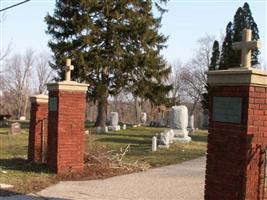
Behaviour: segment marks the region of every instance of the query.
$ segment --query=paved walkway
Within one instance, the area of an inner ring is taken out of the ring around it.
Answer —
[[[51,200],[124,200],[203,200],[204,189],[205,163],[205,158],[204,157],[185,162],[181,164],[173,165],[149,170],[145,172],[115,177],[103,180],[83,181],[74,181],[61,182],[46,189],[37,194],[44,198],[29,196],[21,196],[5,197],[4,200],[38,200],[42,199]],[[0,197],[1,200],[4,199]]]

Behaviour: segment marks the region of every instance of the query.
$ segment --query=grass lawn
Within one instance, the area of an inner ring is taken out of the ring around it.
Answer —
[[[126,148],[127,145],[130,144],[130,148],[129,152],[125,155],[124,160],[128,162],[145,162],[149,164],[153,167],[157,167],[167,165],[179,163],[183,161],[192,159],[201,156],[205,155],[207,142],[207,131],[200,130],[196,132],[195,136],[191,136],[193,141],[189,144],[185,144],[176,142],[170,145],[170,149],[160,149],[156,152],[152,152],[151,149],[152,137],[158,133],[163,132],[166,128],[139,127],[137,128],[131,128],[117,132],[108,133],[95,135],[94,142],[105,145],[110,149],[116,150],[118,151],[122,148]]]
[[[111,132],[104,134],[94,134],[85,136],[85,148],[88,153],[93,146],[105,146],[108,150],[112,150],[113,154],[120,153],[121,149],[125,149],[128,144],[130,144],[129,150],[122,160],[128,163],[143,162],[153,167],[157,167],[166,165],[179,163],[183,161],[188,160],[205,155],[207,140],[207,131],[198,130],[194,136],[192,136],[193,141],[189,144],[175,143],[171,144],[170,149],[161,149],[156,152],[151,152],[151,138],[155,135],[163,131],[165,128],[138,127],[136,128],[127,128],[127,130],[122,130],[118,132]],[[24,127],[22,135],[13,136],[8,134],[9,129],[4,128],[0,128],[0,183],[10,184],[14,185],[12,192],[24,193],[35,192],[52,184],[58,181],[58,177],[49,171],[45,165],[37,164],[31,164],[27,162],[28,129]],[[0,189],[0,196],[5,194],[11,190],[5,191]],[[91,132],[95,131],[90,126]]]
[[[27,193],[32,191],[36,191],[50,185],[56,181],[51,177],[55,176],[51,173],[49,171],[45,165],[31,164],[26,161],[27,157],[28,135],[28,129],[22,129],[22,135],[8,135],[9,129],[5,128],[0,128],[0,183],[15,185],[12,191],[20,193]],[[9,191],[5,191],[0,189],[0,196],[10,192]]]

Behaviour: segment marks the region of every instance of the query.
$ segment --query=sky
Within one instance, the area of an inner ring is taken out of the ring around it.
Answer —
[[[197,40],[207,35],[214,35],[216,39],[221,40],[221,35],[225,32],[225,28],[228,22],[233,20],[233,17],[238,7],[243,6],[244,2],[248,2],[254,18],[258,26],[262,44],[261,57],[266,63],[267,57],[267,0],[252,0],[248,1],[238,0],[170,0],[167,5],[168,12],[163,16],[161,32],[169,37],[167,44],[168,46],[162,53],[168,62],[172,63],[178,60],[185,62],[192,58],[197,47]],[[55,0],[32,0],[20,6],[8,10],[1,16],[0,31],[0,47],[1,51],[7,47],[9,43],[13,44],[11,54],[18,53],[23,53],[28,49],[32,49],[37,52],[46,51],[51,52],[47,46],[50,36],[45,33],[47,26],[44,21],[44,17],[49,13],[52,14],[55,6]],[[0,0],[0,7],[1,9],[24,0]]]

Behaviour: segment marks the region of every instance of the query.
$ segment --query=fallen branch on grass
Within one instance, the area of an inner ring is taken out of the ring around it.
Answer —
[[[127,154],[130,150],[130,144],[128,144],[124,149],[122,148],[118,154],[117,152],[113,150],[109,151],[104,148],[100,148],[92,149],[89,153],[85,153],[85,162],[86,166],[93,166],[101,168],[110,169],[120,170],[124,172],[128,172],[143,171],[147,170],[150,166],[149,164],[145,163],[139,163],[138,160],[133,163],[124,162],[123,159]]]

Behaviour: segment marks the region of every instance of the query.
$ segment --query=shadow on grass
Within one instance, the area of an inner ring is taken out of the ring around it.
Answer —
[[[131,144],[149,144],[152,142],[148,140],[137,140],[133,139],[121,138],[99,138],[101,139],[97,139],[96,141],[101,142],[118,143]]]
[[[192,139],[192,141],[201,142],[205,142],[206,144],[207,140],[207,135],[190,135],[190,136]]]
[[[3,170],[17,170],[27,172],[44,173],[52,173],[45,164],[37,164],[31,163],[25,159],[19,158],[13,158],[11,159],[0,159],[0,168]]]
[[[98,136],[97,135],[101,136],[105,136],[109,137],[110,136],[125,137],[129,137],[142,138],[152,138],[152,133],[151,135],[147,134],[138,134],[134,133],[130,134],[132,133],[120,132],[122,133],[98,133],[94,135]]]

